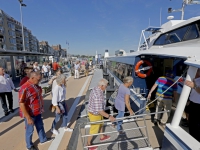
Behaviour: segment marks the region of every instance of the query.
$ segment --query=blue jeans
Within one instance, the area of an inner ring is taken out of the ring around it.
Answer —
[[[55,118],[52,124],[52,129],[55,129],[57,123],[60,119],[62,116],[63,120],[61,127],[66,127],[68,122],[68,117],[67,119],[68,115],[66,106],[65,101],[64,101],[60,103],[64,106],[65,112],[63,113],[57,114],[59,113],[55,113]]]
[[[32,120],[33,120],[34,124],[34,125],[29,125],[27,122],[27,120],[25,117],[25,123],[26,131],[25,135],[26,139],[26,144],[27,148],[31,148],[31,146],[33,146],[32,140],[32,136],[34,131],[34,126],[35,125],[37,131],[39,137],[40,143],[42,143],[46,141],[47,139],[46,135],[44,130],[43,123],[41,116],[41,114],[40,114],[36,116],[31,116]]]
[[[122,127],[123,120],[119,120],[121,121],[117,121],[117,131],[122,130],[121,125]],[[118,110],[118,115],[115,117],[118,118],[124,117],[124,113],[126,112]]]

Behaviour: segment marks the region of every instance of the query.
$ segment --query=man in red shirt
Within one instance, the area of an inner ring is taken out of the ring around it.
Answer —
[[[55,76],[56,71],[58,70],[59,66],[56,60],[55,60],[52,65],[53,71]]]
[[[19,93],[19,105],[22,112],[21,116],[24,117],[26,129],[26,135],[25,133],[26,139],[26,146],[28,150],[36,150],[32,142],[32,137],[34,129],[34,124],[36,127],[40,142],[42,144],[49,142],[53,140],[52,138],[47,138],[44,129],[43,122],[41,117],[41,113],[44,112],[43,103],[42,90],[40,86],[38,85],[41,79],[41,75],[40,72],[31,72],[29,80],[21,86]]]

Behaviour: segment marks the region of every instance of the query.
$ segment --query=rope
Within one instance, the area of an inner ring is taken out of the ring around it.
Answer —
[[[186,73],[188,68],[186,68],[181,76],[168,88],[161,94],[159,95],[162,95],[166,92],[180,80],[184,75]],[[144,107],[140,109],[136,112],[135,113],[135,114],[139,112],[144,109],[147,109],[145,108],[154,102],[159,98],[161,98],[161,96],[158,96],[158,97],[149,103]]]

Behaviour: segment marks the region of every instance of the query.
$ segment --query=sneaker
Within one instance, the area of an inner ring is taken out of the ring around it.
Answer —
[[[44,142],[40,143],[42,145],[50,142],[54,140],[56,138],[46,138],[48,139]]]
[[[71,132],[73,132],[73,129],[69,128],[64,128],[65,133],[66,131]]]
[[[105,136],[102,138],[100,138],[101,143],[102,142],[110,139],[111,137],[107,135],[103,135]]]
[[[13,113],[14,111],[14,109],[10,109],[10,112]]]
[[[58,130],[54,129],[51,129],[51,132],[56,135],[60,134],[59,133]]]
[[[3,113],[6,115],[4,116],[8,116],[9,114],[9,112],[7,111]]]
[[[93,147],[88,147],[88,150],[97,150],[98,147],[96,146],[91,146]]]
[[[38,150],[33,146],[30,147],[32,148],[27,148],[27,150]]]

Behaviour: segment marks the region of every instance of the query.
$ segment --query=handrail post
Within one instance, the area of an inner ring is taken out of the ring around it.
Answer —
[[[151,145],[149,139],[148,131],[147,130],[147,126],[145,118],[145,116],[143,116],[144,125],[146,126],[145,129],[148,143],[149,148]]]
[[[83,149],[84,150],[84,142],[82,136],[81,129],[80,125],[81,127],[81,122],[79,125],[79,129],[81,141]]]

